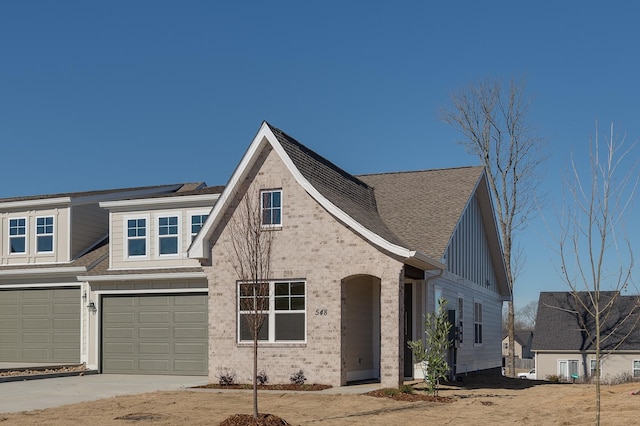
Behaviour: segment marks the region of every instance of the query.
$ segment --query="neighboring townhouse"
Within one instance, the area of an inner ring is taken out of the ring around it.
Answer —
[[[420,377],[420,368],[414,365],[406,342],[422,338],[424,315],[435,310],[437,299],[447,299],[450,318],[457,325],[457,340],[449,355],[454,375],[501,367],[501,307],[509,297],[504,260],[485,172],[482,167],[475,167],[355,176],[346,172],[266,122],[260,128],[188,252],[190,258],[201,260],[209,284],[209,379],[216,382],[219,371],[234,370],[243,381],[250,378],[253,345],[242,324],[239,299],[242,285],[230,263],[229,244],[234,235],[227,225],[245,196],[259,192],[265,219],[264,226],[274,233],[268,316],[260,340],[259,369],[264,369],[273,382],[288,382],[290,375],[301,368],[309,381],[337,386],[363,380],[377,380],[386,386],[396,386],[406,378]]]
[[[590,306],[589,292],[541,292],[539,300],[532,349],[535,353],[537,379],[546,379],[551,376],[557,376],[564,380],[587,380],[595,375],[596,370],[595,347],[595,319],[584,308],[580,300]],[[606,380],[627,375],[640,379],[640,296],[627,296],[614,292],[604,292],[600,293],[600,307],[606,307],[601,314],[601,378]]]
[[[529,331],[521,331],[514,334],[515,356],[516,358],[525,359],[533,358],[533,354],[531,350],[531,344],[533,337],[533,332]],[[509,340],[508,335],[504,335],[502,342],[502,357],[508,357],[509,353]]]
[[[61,364],[86,363],[88,367],[106,372],[111,368],[115,371],[125,371],[128,364],[135,371],[135,357],[146,350],[152,362],[162,357],[154,353],[171,345],[166,339],[175,338],[160,320],[166,313],[154,316],[152,328],[144,329],[149,323],[150,316],[145,313],[131,313],[131,300],[119,296],[134,295],[152,304],[169,303],[160,299],[160,294],[171,295],[190,293],[198,287],[200,298],[206,299],[206,281],[198,262],[186,258],[186,249],[220,193],[221,187],[208,188],[199,183],[0,199],[0,362]],[[154,335],[155,341],[144,341],[143,333]],[[117,340],[124,335],[134,336],[135,341]],[[206,375],[206,369],[201,364],[197,373]],[[108,353],[116,352],[118,356],[107,357],[101,350]],[[162,362],[148,363],[152,369]],[[143,293],[154,297],[145,300]]]

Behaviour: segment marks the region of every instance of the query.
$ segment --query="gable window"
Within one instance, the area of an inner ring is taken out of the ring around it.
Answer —
[[[483,332],[482,327],[483,323],[482,302],[474,302],[474,344],[482,344],[483,340]]]
[[[632,374],[634,378],[640,378],[640,360],[633,360],[632,370]]]
[[[137,219],[127,219],[127,243],[128,255],[129,257],[142,256],[146,255],[146,218],[141,218]]]
[[[159,251],[160,255],[170,255],[178,253],[178,216],[169,216],[167,217],[160,217],[158,223],[159,247]]]
[[[264,322],[258,334],[258,340],[268,342],[298,342],[305,341],[306,331],[306,306],[305,281],[272,281],[255,286],[251,283],[239,283],[238,294],[238,329],[240,342],[246,342],[254,340],[250,324],[252,312],[256,306],[265,316]]]
[[[26,218],[16,218],[14,219],[9,219],[9,245],[10,253],[14,254],[26,252]]]
[[[194,239],[208,217],[208,214],[201,214],[197,215],[192,215],[191,218],[191,232],[192,240]]]
[[[53,216],[48,216],[44,217],[36,217],[36,248],[38,253],[49,252],[53,252],[53,242],[54,224],[54,220]]]
[[[267,190],[261,192],[261,201],[262,223],[263,226],[278,226],[282,225],[282,190]]]

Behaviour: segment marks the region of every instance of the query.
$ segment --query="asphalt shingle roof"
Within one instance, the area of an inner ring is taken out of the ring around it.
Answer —
[[[536,351],[590,351],[595,350],[595,322],[593,316],[588,314],[576,300],[574,294],[570,292],[541,292],[539,300],[532,349]],[[604,312],[601,316],[603,322],[601,328],[601,349],[606,351],[613,350],[640,350],[640,296],[624,296],[614,292],[601,292],[601,307],[616,296],[612,306]],[[578,292],[578,298],[588,303],[588,292]]]

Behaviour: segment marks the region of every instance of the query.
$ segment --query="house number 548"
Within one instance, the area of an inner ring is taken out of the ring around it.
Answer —
[[[315,311],[315,315],[327,316],[327,309],[325,308],[323,309],[316,309]]]

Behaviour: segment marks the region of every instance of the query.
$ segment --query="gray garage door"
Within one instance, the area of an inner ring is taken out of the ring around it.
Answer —
[[[188,375],[207,375],[207,298],[206,294],[182,294],[172,295],[102,296],[102,373]]]
[[[47,289],[0,289],[0,362],[41,363],[80,363],[80,321],[81,301],[79,288],[51,288]]]

